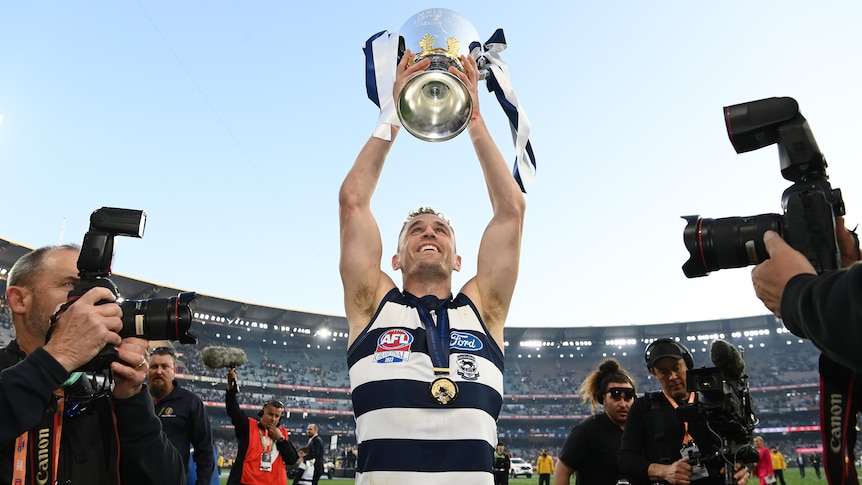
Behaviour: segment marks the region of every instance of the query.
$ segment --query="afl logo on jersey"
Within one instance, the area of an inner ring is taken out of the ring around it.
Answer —
[[[413,335],[404,330],[396,329],[385,331],[378,339],[376,351],[374,357],[375,362],[380,363],[398,363],[408,361],[413,340]]]

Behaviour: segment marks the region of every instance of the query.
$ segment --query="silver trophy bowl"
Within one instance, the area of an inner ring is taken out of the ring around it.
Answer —
[[[402,124],[407,131],[421,140],[435,142],[448,140],[460,134],[467,126],[472,115],[473,107],[469,90],[460,79],[447,71],[451,65],[464,72],[464,68],[459,59],[460,55],[469,54],[469,43],[479,42],[478,32],[466,19],[456,12],[446,9],[436,8],[421,11],[412,17],[402,26],[400,33],[405,41],[405,47],[414,53],[413,63],[429,58],[431,63],[429,68],[409,79],[396,100],[397,113]]]

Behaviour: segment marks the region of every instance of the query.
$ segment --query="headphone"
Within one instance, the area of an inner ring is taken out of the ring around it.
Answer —
[[[278,421],[277,426],[281,426],[282,422],[285,417],[285,407],[284,403],[276,399],[272,399],[264,404],[258,412],[258,418],[262,418],[264,414],[266,407],[271,406],[281,409],[281,414]]]
[[[671,338],[659,338],[650,343],[645,350],[644,359],[649,371],[650,369],[649,363],[652,352],[655,346],[661,344],[669,344],[675,346],[678,350],[688,369],[694,369],[693,359],[688,349],[683,345]]]

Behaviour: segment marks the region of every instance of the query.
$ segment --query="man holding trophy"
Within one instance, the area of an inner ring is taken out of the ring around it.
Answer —
[[[403,292],[381,268],[382,244],[380,232],[369,205],[388,154],[400,128],[397,122],[378,128],[359,153],[339,192],[341,248],[340,268],[344,289],[345,310],[349,325],[348,364],[359,445],[356,484],[493,484],[493,452],[498,439],[495,427],[503,397],[503,329],[517,278],[525,207],[523,194],[490,134],[479,109],[477,85],[481,75],[473,56],[459,55],[458,64],[445,70],[465,85],[473,108],[466,125],[484,176],[494,216],[484,231],[478,252],[477,273],[456,295],[452,295],[452,272],[460,270],[461,258],[456,252],[453,227],[442,214],[426,206],[410,213],[399,235],[397,253],[391,260],[392,268],[402,272]],[[417,56],[408,48],[396,66],[392,92],[396,100],[410,80],[428,70],[434,60]]]

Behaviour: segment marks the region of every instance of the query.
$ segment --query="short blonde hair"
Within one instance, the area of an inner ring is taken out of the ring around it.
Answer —
[[[429,206],[423,206],[409,212],[402,225],[398,238],[397,248],[400,252],[404,233],[409,223],[418,216],[428,214],[436,216],[443,220],[448,225],[452,232],[453,238],[453,244],[454,242],[454,228],[451,223],[451,222],[445,215],[445,214]]]

